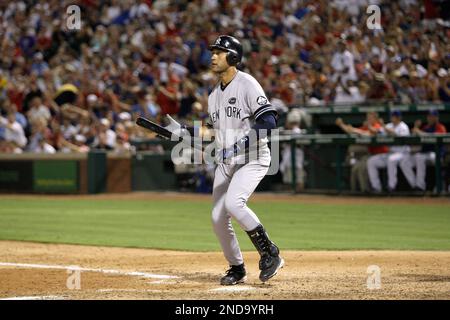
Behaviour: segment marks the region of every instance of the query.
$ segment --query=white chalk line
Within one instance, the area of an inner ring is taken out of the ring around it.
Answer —
[[[90,272],[98,272],[108,274],[114,274],[131,276],[135,276],[144,278],[161,279],[176,279],[180,278],[179,276],[165,275],[134,271],[130,272],[122,271],[120,270],[106,269],[84,268],[76,266],[47,265],[43,264],[32,264],[18,263],[0,262],[0,266],[11,267],[27,268],[46,269],[54,269],[79,271]]]
[[[164,279],[160,280],[156,280],[147,282],[150,284],[175,284],[176,282],[177,281],[172,281]]]
[[[48,296],[20,296],[16,297],[0,298],[0,300],[64,300],[64,297],[58,296],[54,296],[50,295]]]
[[[159,279],[159,280],[147,282],[150,284],[164,284],[175,283],[171,281],[167,281],[167,279],[177,279],[181,278],[180,276],[166,275],[148,273],[135,271],[129,272],[111,269],[105,269],[85,268],[74,266],[51,265],[39,264],[13,263],[7,262],[0,262],[0,266],[9,267],[45,269],[73,270],[77,270],[87,272],[98,272],[108,274],[113,274],[135,276],[144,278]],[[209,292],[215,293],[228,292],[239,292],[256,290],[257,288],[250,286],[231,286],[227,287],[220,287],[207,290]],[[64,299],[63,297],[55,296],[28,296],[24,297],[13,297],[0,299],[1,300],[37,300]],[[156,290],[150,289],[146,290],[132,289],[111,289],[100,289],[95,291],[100,292],[162,292],[162,290]]]

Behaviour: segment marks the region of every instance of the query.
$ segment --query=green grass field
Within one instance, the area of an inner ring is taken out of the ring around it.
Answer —
[[[209,201],[191,200],[176,201],[100,200],[80,200],[47,199],[44,195],[41,199],[16,198],[0,199],[0,239],[45,242],[131,247],[137,247],[205,251],[221,250],[211,228],[210,215],[211,205]],[[450,250],[450,211],[448,206],[439,205],[395,204],[386,205],[382,201],[376,205],[302,204],[278,202],[250,204],[267,228],[271,237],[284,249],[318,250],[335,249],[375,249]],[[246,250],[253,248],[245,233],[235,224],[242,248]]]

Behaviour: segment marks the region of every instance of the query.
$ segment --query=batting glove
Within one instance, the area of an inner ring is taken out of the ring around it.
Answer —
[[[218,162],[222,162],[227,164],[230,163],[231,159],[241,153],[242,150],[246,148],[246,144],[248,140],[247,136],[241,139],[233,145],[231,147],[222,149],[218,151],[218,155],[219,157]]]
[[[217,155],[216,157],[217,163],[221,163],[228,164],[230,163],[232,158],[236,155],[233,147],[228,148],[222,149],[217,150]]]
[[[182,137],[186,135],[189,135],[189,132],[186,126],[184,125],[182,125],[175,120],[169,115],[166,115],[169,121],[169,125],[165,127],[167,129],[174,134],[179,137]]]

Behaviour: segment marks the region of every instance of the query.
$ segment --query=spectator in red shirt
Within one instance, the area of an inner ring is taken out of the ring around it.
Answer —
[[[156,98],[156,103],[160,106],[162,115],[171,114],[169,115],[178,114],[180,107],[179,108],[180,93],[177,84],[173,83],[166,84],[165,82],[160,85],[156,86],[157,95]]]
[[[385,75],[382,73],[375,73],[374,78],[370,86],[370,90],[367,94],[367,99],[370,100],[376,100],[387,101],[394,98],[395,94],[393,90],[392,86],[386,79]]]

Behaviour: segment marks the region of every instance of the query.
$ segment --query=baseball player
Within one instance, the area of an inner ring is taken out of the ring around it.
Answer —
[[[369,179],[373,190],[377,193],[381,193],[381,184],[378,169],[387,167],[388,179],[388,191],[393,192],[397,185],[397,169],[399,165],[412,189],[415,188],[415,177],[407,172],[410,165],[410,147],[406,145],[400,146],[391,146],[389,149],[389,153],[384,153],[371,156],[367,162],[367,166],[369,175]],[[391,111],[391,122],[386,125],[383,124],[383,128],[387,135],[394,136],[410,136],[410,131],[408,125],[402,121],[401,112],[397,110]]]
[[[267,132],[276,127],[277,112],[270,104],[260,84],[250,75],[236,69],[241,60],[243,52],[242,46],[236,38],[226,35],[221,35],[210,47],[212,54],[211,70],[218,75],[220,80],[209,95],[208,101],[209,125],[215,129],[216,156],[218,160],[213,186],[213,203],[212,218],[213,228],[219,240],[225,257],[230,267],[220,281],[222,285],[233,285],[244,282],[247,278],[242,254],[231,221],[232,216],[247,233],[260,255],[259,267],[260,271],[259,279],[264,282],[273,277],[284,264],[284,260],[279,256],[279,248],[270,240],[266,231],[257,216],[247,205],[247,201],[269,169],[271,158],[270,151],[267,144]],[[244,161],[256,143],[259,149],[258,157]],[[250,131],[256,132],[256,139],[251,138]]]
[[[434,164],[437,156],[443,158],[445,149],[441,147],[440,154],[436,155],[435,150],[435,146],[432,144],[424,144],[420,152],[416,153],[413,157],[412,166],[416,166],[416,188],[421,191],[425,191],[426,187],[425,177],[426,173],[426,164],[429,163]],[[433,109],[428,112],[427,118],[427,124],[423,126],[420,120],[417,120],[413,129],[413,133],[418,135],[435,134],[443,134],[447,132],[446,127],[439,122],[439,114],[438,110]],[[408,169],[412,172],[412,168]]]
[[[368,146],[367,150],[368,154],[363,156],[352,166],[351,173],[351,190],[356,192],[356,186],[359,184],[361,191],[366,192],[370,191],[369,182],[369,178],[367,168],[367,161],[371,155],[386,154],[389,150],[387,146]],[[366,120],[362,126],[358,128],[356,128],[351,125],[345,124],[341,118],[336,118],[336,124],[345,132],[349,134],[356,134],[362,136],[373,136],[382,132],[382,126],[379,120],[379,115],[375,112],[368,112],[366,115]]]

